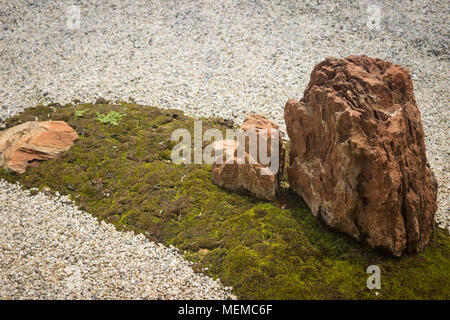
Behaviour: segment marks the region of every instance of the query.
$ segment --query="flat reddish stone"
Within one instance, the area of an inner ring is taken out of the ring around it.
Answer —
[[[56,157],[58,154],[67,150],[73,145],[73,141],[78,138],[77,133],[63,121],[46,121],[44,122],[30,121],[0,132],[0,166],[18,173],[23,173],[29,165],[33,166],[37,165],[37,160],[47,160]]]

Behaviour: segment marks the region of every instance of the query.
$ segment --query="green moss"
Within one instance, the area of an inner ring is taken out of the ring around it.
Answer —
[[[77,117],[83,117],[84,113],[86,113],[88,111],[87,107],[86,109],[80,110],[76,110],[74,111],[74,115]]]
[[[30,120],[64,120],[77,131],[80,137],[71,149],[57,158],[43,162],[37,168],[28,168],[26,174],[18,175],[0,168],[0,177],[12,182],[19,181],[26,187],[49,188],[71,196],[79,206],[100,219],[112,223],[120,230],[132,230],[146,235],[149,239],[178,247],[194,262],[196,268],[221,279],[226,286],[233,286],[238,298],[263,299],[448,299],[450,295],[450,236],[437,228],[425,252],[397,259],[386,256],[363,246],[344,235],[333,232],[312,216],[302,200],[291,194],[286,194],[289,205],[284,211],[274,203],[264,202],[242,195],[227,192],[213,184],[211,178],[211,165],[175,165],[170,160],[171,149],[176,144],[169,140],[174,129],[186,128],[192,132],[194,119],[185,116],[180,111],[166,110],[123,102],[112,104],[100,100],[98,104],[59,105],[55,104],[28,109],[22,114],[6,121],[8,127]],[[366,268],[372,264],[380,265],[382,286],[378,296],[366,288]],[[214,127],[224,130],[232,126],[229,122],[218,119],[206,119],[203,124],[204,129]],[[116,125],[109,126],[97,121],[98,115],[122,114]]]
[[[118,120],[124,116],[124,115],[125,114],[114,111],[110,111],[108,114],[104,114],[106,115],[97,112],[96,115],[96,120],[100,121],[102,123],[109,124],[118,125]],[[80,116],[80,115],[77,114],[81,114],[81,117],[86,110],[87,112],[87,109],[85,109],[82,114],[80,110],[74,114],[77,116]]]

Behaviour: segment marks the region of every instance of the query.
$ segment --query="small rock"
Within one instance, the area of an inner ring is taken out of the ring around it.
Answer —
[[[63,121],[48,121],[42,122],[34,121],[30,121],[10,128],[0,132],[0,166],[18,173],[23,173],[28,166],[33,166],[38,165],[38,161],[48,160],[57,156],[58,154],[67,150],[73,145],[74,140],[78,139],[77,133]]]
[[[264,115],[249,114],[241,127],[241,133],[248,134],[255,134],[258,146],[256,150],[258,154],[254,164],[250,163],[255,157],[251,154],[248,143],[251,139],[245,139],[245,163],[238,165],[238,153],[239,143],[235,141],[220,141],[214,144],[214,153],[222,152],[223,156],[223,163],[214,162],[212,174],[213,182],[222,187],[228,190],[238,192],[246,192],[258,198],[268,200],[273,200],[279,187],[279,183],[284,171],[284,161],[285,149],[279,134],[278,125],[269,121]],[[269,172],[270,164],[262,164],[259,157],[260,145],[261,141],[267,145],[267,154],[271,156],[271,133],[273,130],[278,137],[278,158],[279,164],[274,170]],[[228,156],[233,159],[233,163],[226,163]],[[262,170],[268,171],[268,174],[262,174]],[[266,133],[265,137],[261,134]]]

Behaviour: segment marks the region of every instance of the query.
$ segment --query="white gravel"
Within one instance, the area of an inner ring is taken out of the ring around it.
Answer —
[[[0,261],[0,299],[229,299],[234,297],[230,292],[230,288],[225,288],[218,282],[209,277],[194,272],[190,265],[174,247],[169,248],[149,241],[142,235],[136,235],[131,232],[124,233],[116,231],[112,225],[104,222],[100,223],[88,213],[78,210],[67,197],[51,198],[42,193],[32,196],[28,190],[22,190],[19,185],[11,185],[0,179]]]
[[[249,111],[265,113],[279,123],[284,131],[283,109],[286,99],[301,97],[313,66],[328,56],[343,57],[352,54],[364,54],[394,62],[410,69],[414,83],[416,99],[421,111],[426,137],[428,159],[439,183],[437,221],[441,227],[450,230],[449,181],[450,159],[449,136],[449,27],[448,20],[450,8],[448,1],[319,1],[214,1],[121,1],[117,0],[77,1],[27,1],[9,0],[0,2],[0,121],[28,107],[41,103],[56,102],[65,103],[73,100],[94,101],[98,96],[111,100],[132,98],[139,103],[181,109],[194,116],[220,116],[241,122]],[[81,14],[80,29],[68,30],[66,11],[69,5],[79,5]],[[380,24],[366,24],[371,20],[377,21],[378,12]]]

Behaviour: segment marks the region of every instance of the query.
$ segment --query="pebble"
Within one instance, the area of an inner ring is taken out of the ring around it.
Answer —
[[[67,196],[53,197],[40,193],[32,195],[29,190],[22,190],[19,184],[12,184],[0,180],[0,286],[0,299],[158,299],[235,299],[230,287],[223,287],[220,281],[193,271],[191,263],[185,260],[174,246],[169,247],[149,241],[142,234],[136,235],[131,232],[118,232],[113,225],[98,221],[91,215],[78,209]]]

